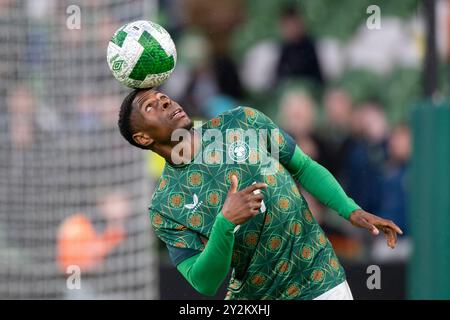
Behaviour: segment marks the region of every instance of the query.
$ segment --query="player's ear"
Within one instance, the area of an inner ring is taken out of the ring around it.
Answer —
[[[142,132],[138,132],[132,135],[135,142],[143,146],[148,146],[154,142],[154,138],[153,140],[148,134]]]

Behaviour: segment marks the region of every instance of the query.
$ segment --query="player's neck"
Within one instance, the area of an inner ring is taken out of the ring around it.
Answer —
[[[162,146],[158,152],[170,165],[175,166],[181,166],[186,165],[192,162],[199,151],[201,147],[201,138],[199,132],[192,128],[191,128],[188,135],[184,136],[182,140],[178,142],[176,142],[172,145]]]

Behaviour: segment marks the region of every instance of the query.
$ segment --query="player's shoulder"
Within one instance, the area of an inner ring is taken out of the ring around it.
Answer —
[[[218,118],[227,118],[239,116],[243,111],[242,112],[243,107],[242,106],[238,106],[233,108],[222,112],[216,115],[213,119]]]
[[[221,113],[209,121],[212,122],[212,127],[224,123],[228,123],[232,120],[237,120],[242,122],[246,122],[250,124],[263,115],[259,110],[253,107],[245,106],[238,106],[234,108]]]
[[[231,116],[251,114],[256,114],[261,112],[259,111],[255,108],[247,106],[238,106],[234,108],[221,113],[219,115],[227,116],[231,115]]]

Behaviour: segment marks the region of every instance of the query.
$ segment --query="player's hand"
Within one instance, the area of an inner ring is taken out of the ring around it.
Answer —
[[[231,185],[226,199],[222,208],[222,213],[224,217],[236,225],[239,225],[247,221],[258,214],[263,198],[263,196],[261,192],[255,194],[254,191],[263,188],[267,188],[267,184],[263,183],[256,183],[238,192],[238,180],[236,176],[232,174],[231,179]]]
[[[370,231],[375,236],[379,234],[380,230],[384,233],[387,240],[387,244],[391,249],[395,248],[397,241],[397,233],[401,235],[403,234],[402,230],[392,221],[384,219],[360,209],[352,212],[349,219],[352,224],[359,227],[364,228]]]

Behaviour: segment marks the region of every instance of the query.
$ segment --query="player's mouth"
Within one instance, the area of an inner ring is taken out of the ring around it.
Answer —
[[[170,119],[180,119],[186,116],[186,114],[183,110],[182,108],[178,108],[170,114]]]

